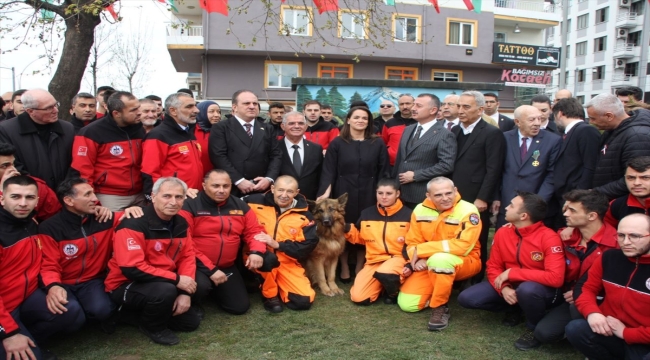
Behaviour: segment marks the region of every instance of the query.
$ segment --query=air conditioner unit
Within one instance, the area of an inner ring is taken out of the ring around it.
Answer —
[[[629,8],[631,3],[631,0],[619,0],[619,7],[625,8]]]
[[[625,60],[617,59],[619,60],[615,60],[615,68],[625,68],[626,64],[627,64],[626,60]]]
[[[629,33],[629,30],[627,29],[617,29],[617,38],[627,38]]]

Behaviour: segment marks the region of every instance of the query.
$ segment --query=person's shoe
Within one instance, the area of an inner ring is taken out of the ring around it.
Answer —
[[[140,330],[152,340],[156,343],[166,345],[175,345],[180,342],[179,338],[169,329],[165,329],[157,332],[153,332],[148,330],[142,326],[139,326]]]
[[[41,350],[42,359],[45,360],[57,360],[58,358],[55,354],[50,351],[46,349],[41,348],[40,350]]]
[[[428,329],[431,331],[440,331],[444,329],[448,326],[448,323],[450,316],[449,310],[447,306],[443,305],[432,309],[432,313],[429,320],[428,325]]]
[[[120,318],[120,314],[119,311],[113,311],[110,316],[106,319],[100,322],[100,327],[103,332],[107,334],[113,334],[116,330],[117,324]]]
[[[387,295],[384,299],[384,304],[390,305],[394,305],[397,304],[397,294],[393,294],[395,295]]]
[[[279,313],[283,311],[283,305],[281,301],[278,296],[277,296],[270,298],[266,298],[264,301],[264,309],[272,313]]]
[[[517,312],[508,312],[506,313],[502,322],[503,325],[511,327],[517,326],[519,324],[523,321],[523,317],[520,311],[515,311]]]
[[[541,342],[534,337],[534,330],[527,329],[525,333],[521,335],[521,336],[514,344],[517,349],[524,351],[540,347],[542,345]]]
[[[203,320],[205,316],[205,309],[200,305],[194,305],[192,307],[201,321],[203,321]]]

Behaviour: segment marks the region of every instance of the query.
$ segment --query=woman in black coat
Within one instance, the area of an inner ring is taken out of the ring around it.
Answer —
[[[319,190],[319,199],[331,197],[336,198],[345,193],[348,194],[345,218],[347,223],[356,223],[362,210],[376,204],[375,188],[379,179],[389,176],[389,166],[387,149],[385,144],[381,138],[374,134],[372,113],[366,107],[353,107],[348,113],[339,137],[335,138],[329,145],[324,160]],[[350,279],[346,251],[341,256],[341,278],[344,282]],[[361,270],[365,257],[365,251],[357,251],[357,271]]]

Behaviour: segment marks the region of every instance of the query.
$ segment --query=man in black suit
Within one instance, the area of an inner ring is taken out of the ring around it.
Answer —
[[[285,135],[280,144],[282,155],[282,163],[280,171],[280,175],[288,175],[298,180],[298,184],[299,192],[305,196],[308,200],[316,200],[323,160],[323,150],[320,145],[304,139],[304,134],[307,128],[307,124],[303,114],[295,111],[283,115],[282,125]]]
[[[240,90],[234,93],[232,101],[232,117],[220,122],[214,126],[209,138],[209,151],[210,159],[215,168],[227,171],[238,190],[236,195],[247,194],[266,191],[279,174],[282,160],[282,153],[280,149],[280,142],[275,141],[273,127],[269,124],[255,121],[259,113],[259,102],[255,94],[247,90]]]
[[[500,103],[499,104],[498,96],[494,93],[486,93],[483,95],[485,99],[485,104],[483,116],[482,115],[483,120],[487,121],[486,117],[488,117],[495,121],[498,125],[499,129],[503,132],[505,132],[513,129],[515,125],[514,120],[506,116],[499,113],[498,111]]]
[[[535,95],[531,100],[530,104],[536,108],[541,112],[541,125],[540,129],[549,131],[556,134],[560,135],[560,131],[558,131],[557,127],[554,121],[551,120],[552,114],[552,108],[551,101],[549,97],[545,95]]]
[[[564,202],[563,195],[568,192],[575,189],[591,189],[594,173],[598,158],[600,142],[600,134],[598,130],[583,121],[584,111],[581,103],[576,98],[565,98],[557,102],[552,109],[558,128],[563,136],[563,141],[555,164],[554,179],[555,200],[548,205],[555,206],[554,210],[549,207],[549,211],[555,210],[554,223],[549,226],[555,229],[566,226],[564,216],[560,210]]]
[[[478,208],[483,225],[479,238],[481,253],[482,271],[472,279],[473,284],[482,281],[487,257],[487,247],[490,219],[490,203],[494,200],[494,196],[501,183],[501,179],[506,146],[504,137],[500,129],[489,124],[481,118],[481,114],[484,110],[485,100],[484,95],[477,91],[466,91],[461,94],[458,100],[458,115],[461,125],[451,129],[457,140],[457,153],[454,172],[452,179],[458,190],[462,199],[472,203]]]

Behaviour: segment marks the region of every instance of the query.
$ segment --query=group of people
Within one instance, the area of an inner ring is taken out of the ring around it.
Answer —
[[[345,215],[347,241],[358,250],[354,275],[343,253],[340,280],[354,282],[349,293],[354,304],[369,305],[380,299],[410,313],[431,308],[428,330],[441,331],[450,323],[449,301],[454,287],[460,287],[459,303],[462,307],[506,312],[503,325],[514,326],[525,320],[527,330],[514,344],[523,351],[565,338],[590,358],[641,358],[650,352],[650,321],[643,310],[650,292],[650,217],[650,114],[635,93],[601,94],[591,100],[586,109],[566,90],[558,91],[553,102],[541,94],[514,110],[514,120],[500,114],[498,94],[469,91],[440,98],[428,93],[383,100],[376,118],[364,102],[354,103],[340,127],[332,121],[330,106],[309,100],[298,113],[277,102],[269,106],[269,120],[260,118],[260,104],[254,92],[240,89],[232,97],[232,113],[223,117],[218,104],[210,100],[197,103],[189,89],[161,98],[153,95],[139,100],[129,93],[102,86],[96,96],[81,92],[72,101],[72,122],[59,120],[59,102],[45,90],[35,89],[11,93],[11,105],[0,125],[0,180],[2,191],[0,254],[0,356],[46,358],[54,356],[42,348],[52,334],[76,331],[87,322],[96,322],[109,334],[118,322],[130,322],[157,343],[172,345],[180,341],[173,331],[193,331],[204,317],[203,302],[212,301],[229,314],[243,314],[251,307],[245,278],[258,281],[266,311],[308,310],[316,296],[301,264],[319,242],[309,202],[347,195]],[[497,229],[488,258],[488,232],[493,221]],[[628,112],[619,96],[634,108]]]

